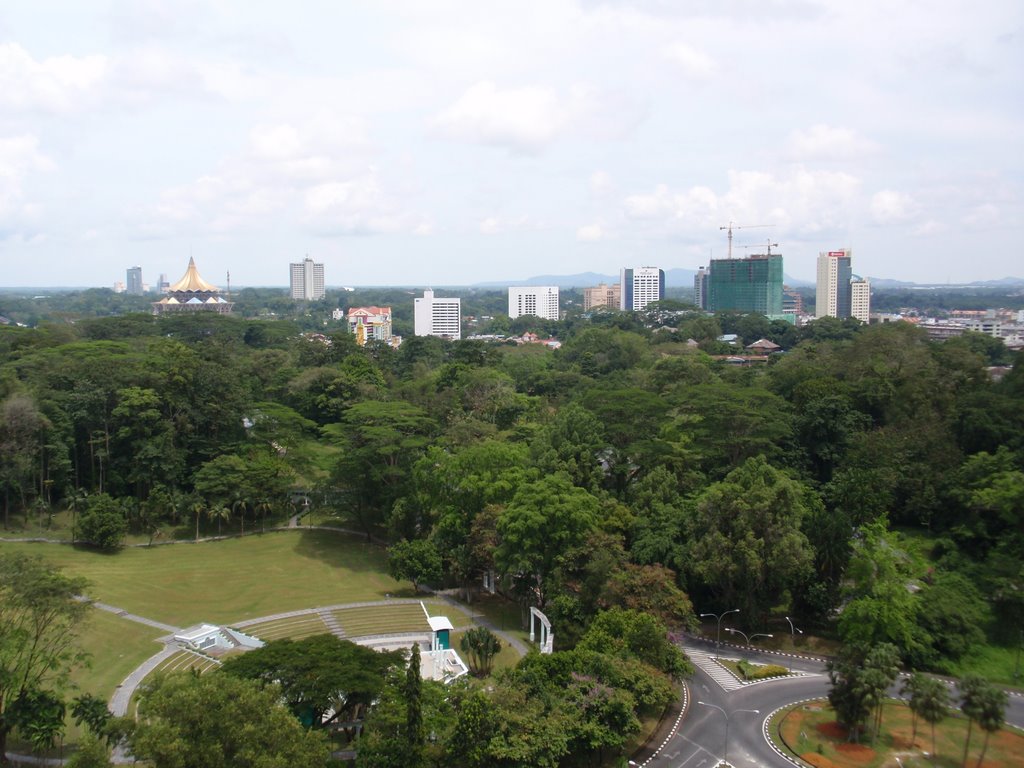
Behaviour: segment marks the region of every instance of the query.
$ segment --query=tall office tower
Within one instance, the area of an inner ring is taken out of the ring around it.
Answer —
[[[126,293],[133,295],[143,295],[144,291],[142,277],[142,269],[139,265],[127,269],[126,274]]]
[[[851,295],[851,311],[850,315],[865,324],[869,323],[870,319],[870,284],[868,279],[857,276],[853,276],[850,283]]]
[[[851,253],[849,249],[820,253],[817,262],[816,296],[815,303],[815,317],[829,316],[844,319],[851,317],[851,282],[852,274]]]
[[[694,305],[701,309],[707,309],[708,305],[708,272],[702,265],[698,270],[694,277]]]
[[[158,282],[157,291],[162,294],[167,292],[169,288],[170,284],[167,278],[166,273],[161,273]]]
[[[524,315],[532,315],[539,318],[558,321],[559,317],[559,288],[555,286],[546,286],[540,287],[531,286],[527,287],[510,287],[508,301],[508,315],[511,320]]]
[[[595,287],[583,288],[583,307],[584,311],[589,311],[597,307],[604,307],[617,310],[620,305],[620,284],[609,285],[602,283]]]
[[[620,273],[620,309],[630,311],[638,311],[644,309],[649,303],[660,300],[664,297],[665,279],[664,271],[655,267],[636,267],[634,268],[621,268]]]
[[[414,299],[414,335],[419,336],[437,336],[453,340],[461,340],[461,300],[457,298],[435,298],[433,290],[426,289],[422,298]]]
[[[711,311],[732,311],[763,314],[771,318],[782,318],[783,259],[781,254],[758,254],[743,258],[712,259],[709,264],[707,309]]]
[[[306,257],[302,263],[290,263],[290,278],[291,298],[295,300],[314,301],[322,298],[325,294],[324,267],[323,263],[314,263],[312,259]]]

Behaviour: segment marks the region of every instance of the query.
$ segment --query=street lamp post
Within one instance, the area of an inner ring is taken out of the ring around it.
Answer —
[[[801,634],[803,634],[802,630],[795,628],[793,623],[789,616],[785,617],[789,624],[791,631],[791,644],[793,645],[793,649],[795,652],[795,633],[798,632]],[[790,660],[789,669],[792,674],[792,658]]]
[[[731,628],[726,628],[726,631],[735,634],[739,634],[743,636],[748,647],[750,646],[752,640],[758,637],[764,637],[773,638],[774,634],[762,633],[755,633],[748,636],[748,635],[740,630]]]
[[[704,613],[700,614],[700,617],[712,617],[717,620],[716,643],[716,653],[718,653],[720,649],[720,636],[722,619],[727,615],[734,613],[738,613],[741,609],[731,609],[720,614],[708,613]]]
[[[704,706],[713,708],[721,712],[725,718],[726,722],[725,735],[725,744],[724,749],[723,762],[728,765],[728,751],[729,727],[731,715],[742,712],[749,713],[760,714],[760,711],[756,709],[738,709],[734,710],[730,713],[726,712],[722,707],[714,704],[698,701],[697,704]]]

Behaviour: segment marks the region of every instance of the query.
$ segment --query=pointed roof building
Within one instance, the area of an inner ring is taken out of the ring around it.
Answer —
[[[199,274],[193,258],[190,257],[188,268],[181,279],[169,287],[165,296],[159,301],[153,303],[153,313],[158,315],[170,312],[195,311],[212,311],[222,314],[230,314],[234,303],[222,297],[218,288],[204,280]]]

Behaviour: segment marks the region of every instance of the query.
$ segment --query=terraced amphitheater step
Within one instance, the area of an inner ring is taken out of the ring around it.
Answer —
[[[336,636],[340,638],[346,637],[346,632],[334,614],[328,611],[320,611],[319,614],[327,630]]]

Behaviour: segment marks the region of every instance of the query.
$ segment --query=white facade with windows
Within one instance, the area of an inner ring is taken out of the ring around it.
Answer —
[[[863,323],[867,324],[870,320],[870,284],[867,278],[854,277],[851,281],[851,316]]]
[[[559,317],[559,288],[554,286],[529,286],[525,287],[509,287],[508,315],[511,320],[524,315],[533,315],[539,318],[558,321]]]
[[[630,311],[639,311],[643,309],[650,303],[664,299],[665,275],[662,269],[654,267],[634,267],[620,269],[620,309]]]
[[[313,301],[323,298],[325,294],[324,264],[320,263],[315,263],[308,256],[302,263],[290,263],[290,282],[291,296],[292,300]]]
[[[461,300],[457,298],[435,298],[433,290],[424,290],[424,297],[414,299],[414,332],[416,336],[437,336],[453,340],[461,340]]]

